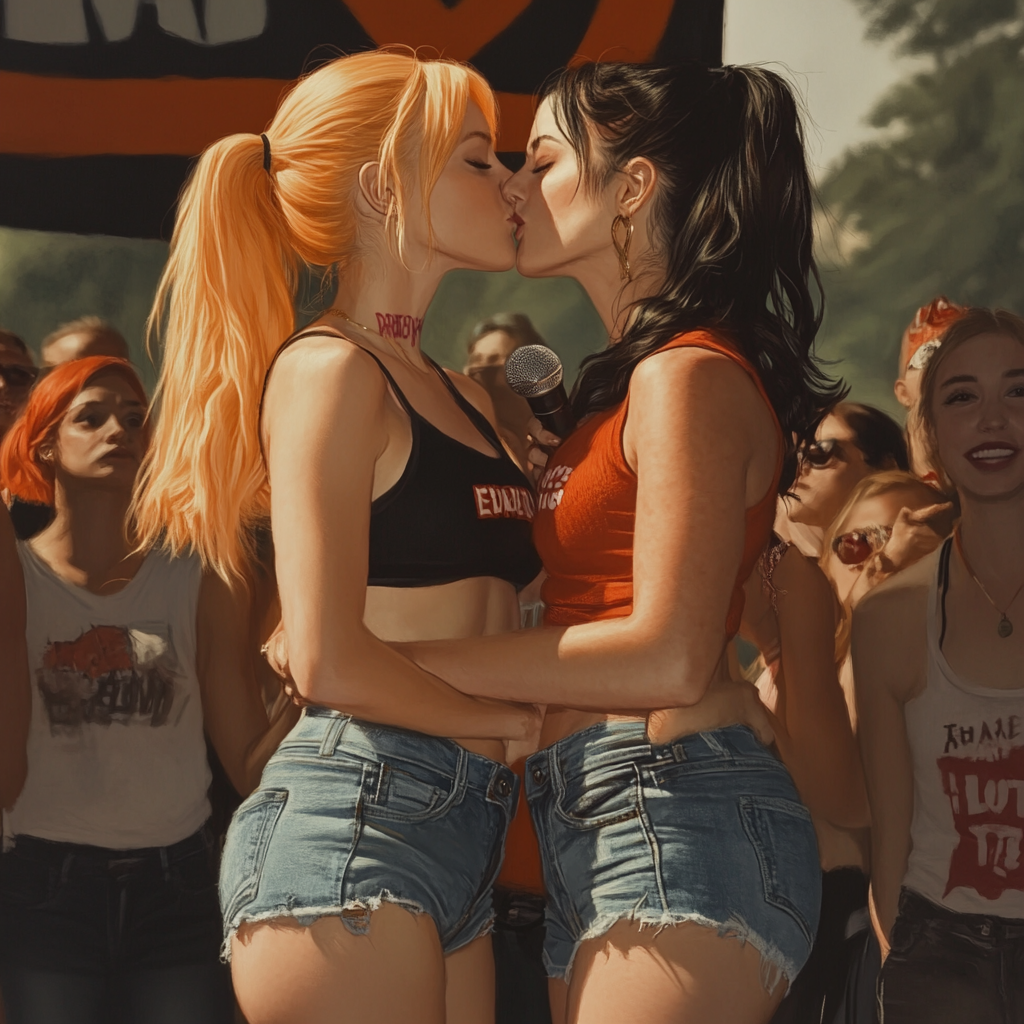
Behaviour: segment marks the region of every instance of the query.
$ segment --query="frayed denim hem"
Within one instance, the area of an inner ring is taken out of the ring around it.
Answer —
[[[543,957],[548,976],[569,982],[575,957],[582,943],[602,936],[621,920],[639,924],[643,928],[652,927],[659,931],[684,923],[692,923],[716,930],[719,937],[736,939],[742,944],[750,943],[761,956],[761,982],[768,994],[772,995],[780,982],[785,979],[788,987],[795,978],[799,970],[795,962],[784,954],[777,946],[751,929],[741,916],[735,915],[725,922],[718,922],[697,913],[658,913],[642,910],[639,905],[631,913],[621,914],[609,913],[601,916],[575,943],[568,963],[564,969],[552,964],[545,950]]]
[[[353,898],[340,905],[304,908],[285,906],[253,914],[242,912],[227,930],[220,952],[221,962],[230,963],[232,941],[239,927],[244,924],[261,923],[277,919],[291,919],[308,928],[318,919],[331,916],[339,917],[347,930],[353,935],[365,935],[369,933],[371,915],[386,902],[399,906],[416,915],[426,913],[423,907],[414,901],[395,896],[388,890],[382,889],[376,896]]]
[[[220,960],[229,964],[231,957],[231,943],[237,931],[243,924],[258,923],[284,918],[294,920],[303,927],[309,927],[318,919],[332,916],[339,917],[347,930],[354,935],[369,935],[371,915],[386,902],[396,905],[416,915],[428,913],[417,901],[394,896],[389,890],[383,889],[377,896],[352,899],[341,905],[309,908],[294,908],[284,907],[254,914],[242,913],[227,931],[220,950]],[[492,914],[478,933],[451,947],[445,947],[444,956],[448,955],[493,931],[495,918]]]

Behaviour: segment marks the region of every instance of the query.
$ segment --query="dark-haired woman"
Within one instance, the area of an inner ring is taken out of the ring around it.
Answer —
[[[836,406],[819,424],[814,441],[800,449],[797,476],[784,501],[787,523],[779,526],[780,532],[791,533],[790,524],[797,524],[796,538],[815,555],[821,555],[821,537],[842,509],[856,486],[868,476],[883,471],[908,469],[908,455],[903,433],[898,423],[882,411],[866,404],[843,402]]]
[[[874,589],[854,612],[853,649],[862,748],[872,814],[872,911],[885,958],[879,988],[883,1024],[971,1022],[1001,1024],[1020,1021],[1024,1002],[1024,683],[1024,335],[1024,320],[1007,312],[971,309],[949,328],[923,374],[920,407],[928,458],[955,485],[961,507],[960,525],[938,551]]]
[[[695,735],[686,720],[729,684],[725,650],[741,619],[744,582],[769,539],[789,438],[809,439],[822,412],[839,398],[839,388],[822,376],[809,356],[818,321],[811,294],[811,203],[797,114],[791,94],[780,78],[763,70],[597,64],[572,68],[555,82],[539,107],[524,168],[505,187],[521,219],[518,267],[527,276],[572,275],[583,284],[609,329],[611,346],[586,364],[572,397],[580,428],[555,452],[541,479],[535,537],[547,571],[545,629],[454,643],[412,645],[407,653],[458,688],[549,703],[541,750],[527,761],[526,783],[549,899],[545,954],[552,985],[555,1017],[572,1021],[751,1022],[767,1020],[809,953],[818,914],[820,875],[811,819],[782,763],[736,717]],[[820,723],[847,764],[853,747],[841,699]]]

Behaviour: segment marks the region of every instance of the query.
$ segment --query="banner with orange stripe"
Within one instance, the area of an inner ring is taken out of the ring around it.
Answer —
[[[0,0],[0,223],[15,227],[167,238],[173,224],[173,205],[192,159],[216,138],[238,131],[263,131],[289,81],[332,56],[399,42],[474,64],[497,90],[501,109],[500,152],[513,165],[526,141],[533,112],[533,94],[549,73],[575,59],[721,62],[722,0],[45,0],[43,0]]]

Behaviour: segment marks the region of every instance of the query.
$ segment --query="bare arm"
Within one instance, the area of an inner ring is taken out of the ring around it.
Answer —
[[[908,864],[913,806],[913,766],[904,713],[905,702],[923,688],[926,660],[925,637],[926,587],[909,585],[898,578],[867,595],[854,612],[852,642],[860,741],[871,812],[872,841],[871,913],[884,955],[888,950],[888,938],[897,914],[899,892]]]
[[[411,663],[372,634],[364,625],[371,501],[375,465],[388,443],[386,386],[379,370],[361,350],[330,339],[308,338],[292,346],[279,359],[268,386],[265,416],[277,574],[290,672],[299,694],[307,701],[333,707],[363,718],[435,735],[474,738],[527,738],[538,719],[534,710],[468,697]]]
[[[422,665],[466,692],[592,709],[654,709],[694,704],[701,699],[722,656],[728,607],[744,544],[745,508],[756,503],[769,487],[776,453],[770,415],[745,371],[724,357],[696,349],[664,352],[642,363],[633,374],[625,450],[639,477],[634,540],[634,606],[630,616],[558,629],[548,628],[471,640],[408,645],[401,649]]]
[[[269,722],[254,669],[248,596],[243,589],[231,590],[217,574],[210,572],[203,577],[197,614],[197,671],[203,702],[204,725],[219,758],[235,789],[244,797],[255,789],[267,760],[298,719],[299,709],[290,703],[278,702],[273,719]]]
[[[777,588],[777,616],[781,649],[780,670],[775,680],[781,695],[776,711],[782,727],[775,732],[779,751],[809,809],[833,824],[845,828],[860,828],[870,824],[862,767],[835,664],[835,600],[827,579],[815,563],[790,546],[772,577]]]
[[[7,510],[0,501],[0,806],[8,809],[13,806],[24,784],[27,773],[27,754],[26,747],[31,710],[31,697],[26,640],[26,613],[24,581],[15,545],[15,534]]]

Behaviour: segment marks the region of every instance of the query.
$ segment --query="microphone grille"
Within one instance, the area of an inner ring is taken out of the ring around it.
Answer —
[[[562,383],[563,369],[558,355],[551,349],[543,345],[528,345],[515,349],[506,361],[505,372],[507,381],[511,389],[524,398],[534,397],[545,394]]]

